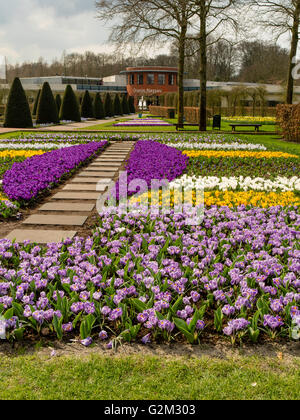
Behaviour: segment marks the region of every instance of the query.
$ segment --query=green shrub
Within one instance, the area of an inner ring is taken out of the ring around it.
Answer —
[[[88,90],[86,90],[81,104],[81,117],[86,118],[94,118],[94,116],[93,103],[90,95]]]
[[[76,97],[71,85],[67,85],[64,95],[60,111],[60,120],[65,120],[70,121],[81,122],[81,119],[79,105]]]
[[[38,105],[41,92],[41,89],[39,89],[37,95],[35,99],[33,110],[32,115],[35,116],[37,112]]]
[[[136,110],[135,111],[134,101],[134,97],[132,96],[130,96],[128,102],[129,106],[129,110],[131,114],[135,114]]]
[[[59,118],[56,103],[52,91],[48,82],[44,82],[41,93],[37,110],[37,117],[36,124],[43,124],[52,123],[59,124]]]
[[[106,117],[112,117],[114,112],[113,111],[113,106],[110,94],[108,93],[107,93],[105,98],[105,102],[104,106],[105,112]]]
[[[26,95],[19,78],[15,78],[15,79],[11,87],[6,108],[5,116],[4,127],[13,128],[29,128],[33,127],[32,119],[30,109]]]
[[[114,100],[113,107],[114,111],[114,115],[118,116],[123,115],[123,111],[121,105],[120,99],[118,94],[116,94]]]
[[[100,120],[105,118],[105,112],[103,103],[101,97],[100,93],[98,92],[94,100],[94,116],[95,118]]]
[[[125,94],[122,99],[122,104],[123,114],[128,115],[126,114],[130,114],[129,106],[127,97]]]
[[[62,105],[61,95],[59,94],[57,94],[55,98],[55,100],[57,108],[58,114],[60,113],[61,103]]]

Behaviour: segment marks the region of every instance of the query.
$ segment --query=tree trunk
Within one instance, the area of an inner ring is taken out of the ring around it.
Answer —
[[[179,52],[178,75],[178,123],[180,128],[182,128],[184,123],[184,79],[185,57],[186,35],[187,30],[187,26],[183,26],[182,28],[180,37],[179,42]]]
[[[293,72],[294,67],[296,64],[294,61],[297,53],[297,49],[299,40],[299,36],[300,14],[300,1],[299,1],[296,7],[294,16],[294,20],[292,30],[292,34],[291,47],[289,63],[288,77],[286,97],[286,103],[288,104],[292,104],[293,102],[294,85]]]
[[[206,0],[202,0],[200,6],[200,40],[199,38],[200,44],[200,99],[199,122],[199,131],[207,131],[207,113],[206,109],[207,101],[207,49],[206,18]]]

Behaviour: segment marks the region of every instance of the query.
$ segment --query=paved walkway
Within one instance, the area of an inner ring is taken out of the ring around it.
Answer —
[[[97,200],[101,192],[105,192],[109,184],[118,174],[120,169],[134,146],[134,142],[116,142],[108,147],[108,148],[84,169],[83,169],[70,180],[66,184],[59,192],[54,194],[32,215],[25,220],[17,230],[13,230],[6,238],[21,243],[26,240],[40,244],[46,244],[50,242],[57,242],[69,238],[71,239],[78,234],[77,229],[83,229],[88,219],[95,210]]]
[[[134,119],[138,117],[136,113],[135,115],[130,115],[111,118],[107,119],[99,120],[93,120],[77,123],[74,122],[69,124],[63,125],[51,126],[39,128],[33,128],[29,129],[27,128],[23,129],[19,129],[9,128],[0,127],[0,134],[22,131],[31,131],[29,132],[36,131],[40,132],[47,131],[45,132],[52,131],[56,132],[82,130],[83,132],[87,127],[91,127],[119,120],[122,118],[130,119]]]

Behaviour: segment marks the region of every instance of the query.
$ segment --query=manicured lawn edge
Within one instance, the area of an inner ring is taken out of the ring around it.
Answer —
[[[160,400],[164,399],[175,400],[267,400],[296,400],[300,398],[299,378],[300,359],[295,357],[291,360],[281,360],[273,358],[253,357],[233,357],[225,359],[210,358],[206,356],[199,359],[183,357],[162,358],[157,356],[103,356],[95,354],[82,356],[73,356],[54,357],[38,355],[0,358],[0,399],[16,399],[31,400],[46,399],[125,400]]]

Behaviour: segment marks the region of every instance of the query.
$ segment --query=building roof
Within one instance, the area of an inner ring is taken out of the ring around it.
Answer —
[[[156,73],[178,73],[178,68],[174,67],[158,66],[141,66],[137,67],[128,67],[125,71],[121,71],[120,74],[139,73],[147,72]]]

